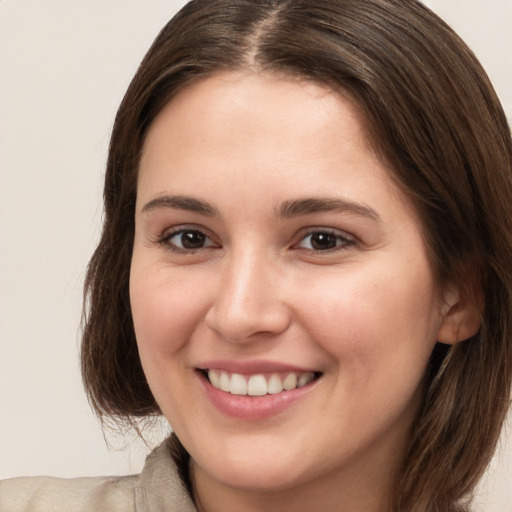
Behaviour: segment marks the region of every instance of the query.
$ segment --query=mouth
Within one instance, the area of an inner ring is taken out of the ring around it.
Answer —
[[[235,395],[257,397],[269,395],[276,395],[307,386],[320,378],[322,374],[319,372],[299,372],[295,371],[285,372],[260,373],[249,375],[245,375],[237,373],[233,373],[218,369],[202,369],[199,370],[214,388]]]

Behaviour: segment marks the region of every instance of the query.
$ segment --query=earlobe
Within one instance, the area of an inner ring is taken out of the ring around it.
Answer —
[[[445,291],[441,308],[441,315],[440,324],[437,335],[437,340],[442,343],[447,344],[452,344],[466,340],[477,334],[481,326],[481,320],[483,309],[483,299],[479,296],[474,300],[450,286]]]

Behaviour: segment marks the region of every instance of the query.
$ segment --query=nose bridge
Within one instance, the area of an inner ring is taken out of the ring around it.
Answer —
[[[207,322],[210,327],[219,333],[225,338],[232,341],[249,341],[256,334],[266,333],[268,335],[276,334],[284,330],[288,324],[288,318],[287,309],[280,295],[280,291],[277,265],[271,254],[265,252],[262,248],[249,245],[232,251],[225,261],[219,280],[219,285],[212,306],[207,315]]]

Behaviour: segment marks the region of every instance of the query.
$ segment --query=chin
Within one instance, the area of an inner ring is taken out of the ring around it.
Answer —
[[[225,459],[219,464],[209,464],[207,468],[203,468],[214,480],[230,487],[245,491],[264,492],[281,491],[293,488],[304,483],[310,476],[306,477],[296,466],[291,468],[288,466],[280,463],[276,464],[274,458],[272,456],[257,460],[248,458],[243,461],[235,461],[231,462]]]
[[[318,469],[308,463],[304,455],[307,444],[301,443],[287,446],[283,439],[276,440],[271,436],[237,436],[233,439],[224,438],[225,442],[215,443],[208,443],[208,447],[202,446],[198,451],[199,457],[194,457],[194,450],[190,451],[195,467],[205,473],[213,480],[229,487],[247,491],[264,492],[281,491],[294,488],[315,478]],[[212,451],[211,446],[216,446]],[[301,445],[301,449],[296,448]]]

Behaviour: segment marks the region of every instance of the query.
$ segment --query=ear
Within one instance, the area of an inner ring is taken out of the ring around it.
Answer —
[[[459,287],[451,286],[447,286],[442,296],[441,314],[440,323],[437,335],[437,340],[442,343],[447,344],[452,344],[469,339],[477,333],[481,326],[481,320],[484,307],[484,302],[482,290],[471,290],[477,292],[469,294],[462,293]]]

